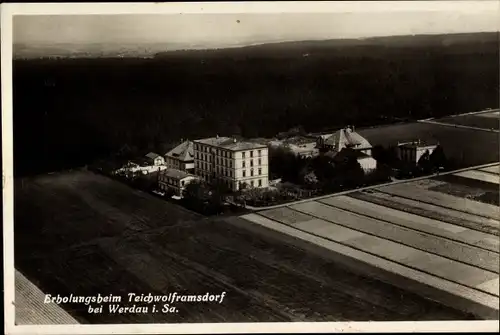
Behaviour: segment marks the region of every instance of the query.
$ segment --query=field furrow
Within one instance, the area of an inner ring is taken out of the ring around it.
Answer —
[[[473,170],[469,170],[467,171],[459,172],[454,175],[456,175],[462,177],[479,180],[482,181],[494,184],[500,184],[500,176],[492,174],[485,172]]]
[[[325,202],[327,205],[321,203],[313,202],[291,206],[291,208],[323,220],[369,234],[414,248],[454,260],[459,262],[490,271],[498,273],[499,254],[474,247],[406,228],[382,221],[369,218],[330,206],[327,199]]]
[[[458,234],[469,229],[462,226],[450,224],[445,222],[422,216],[413,214],[407,211],[399,210],[383,206],[370,202],[358,199],[348,196],[336,196],[318,201],[338,208],[379,220],[389,222],[395,225],[407,227],[413,229],[463,243],[473,246],[480,247],[475,244],[476,239],[468,239],[466,235]],[[498,248],[490,246],[486,249],[490,251],[499,252]],[[495,236],[483,233],[483,238],[495,238]]]
[[[476,216],[437,206],[405,198],[377,192],[356,192],[348,194],[351,197],[387,207],[426,217],[464,227],[486,234],[490,234],[496,236],[500,235],[499,231],[495,224],[494,220]],[[487,243],[482,247],[489,248],[494,248],[494,250],[498,250],[500,243],[491,244]]]
[[[410,183],[406,184],[398,184],[377,188],[377,192],[380,192],[414,200],[435,205],[486,218],[494,220],[497,229],[500,227],[500,223],[498,219],[500,216],[500,207],[482,203],[441,193],[415,187]]]
[[[126,297],[129,292],[160,294],[173,289],[193,294],[210,291],[227,291],[224,303],[217,305],[179,306],[180,312],[175,314],[87,314],[87,306],[74,304],[61,306],[71,315],[89,323],[225,322],[395,320],[469,319],[473,317],[393,286],[347,270],[345,265],[335,263],[321,251],[308,252],[296,239],[286,240],[264,229],[252,231],[223,220],[211,220],[185,210],[173,204],[132,189],[114,180],[93,173],[73,171],[29,180],[22,182],[22,189],[16,192],[15,245],[16,266],[32,281],[46,293],[66,295],[73,294],[79,295],[112,294]],[[291,221],[301,222],[304,216],[299,215]],[[286,219],[288,213],[276,213]]]

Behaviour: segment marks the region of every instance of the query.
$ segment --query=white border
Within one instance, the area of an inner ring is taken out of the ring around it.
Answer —
[[[4,242],[4,286],[5,334],[107,334],[116,333],[125,334],[154,333],[244,333],[265,332],[270,333],[337,332],[407,332],[411,331],[428,332],[469,332],[484,331],[499,332],[498,321],[375,322],[248,323],[238,324],[233,323],[215,324],[177,324],[91,325],[27,326],[14,326],[14,302],[13,206],[12,85],[12,15],[84,14],[169,14],[248,13],[290,13],[361,12],[455,11],[471,13],[476,12],[496,12],[500,14],[500,0],[484,1],[430,1],[330,2],[294,2],[182,3],[118,3],[70,4],[66,3],[26,4],[1,4],[2,116],[3,196]]]

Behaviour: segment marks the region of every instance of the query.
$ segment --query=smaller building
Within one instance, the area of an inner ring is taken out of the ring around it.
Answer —
[[[325,146],[325,141],[333,135],[333,133],[328,133],[330,134],[322,134],[317,136],[316,139],[316,147],[320,149],[323,149]]]
[[[320,135],[317,139],[316,144],[319,149],[331,151],[335,152],[339,152],[346,148],[357,150],[362,152],[368,155],[371,155],[372,146],[366,139],[356,132],[353,126],[348,126],[332,134]]]
[[[187,140],[183,142],[165,154],[165,160],[167,167],[187,172],[188,173],[194,173],[195,164],[194,159],[194,147],[192,141]]]
[[[147,164],[157,166],[166,164],[164,158],[160,155],[153,152],[149,152],[145,157],[145,160]]]
[[[365,173],[369,172],[377,168],[377,161],[371,156],[361,151],[346,148],[337,153],[329,151],[326,156],[331,158],[333,163],[345,160],[348,157],[352,157],[356,159]]]
[[[312,158],[318,156],[320,152],[317,147],[316,142],[298,143],[299,144],[290,143],[285,140],[275,140],[268,142],[268,147],[279,148],[285,148],[289,150],[297,156],[301,158]]]
[[[424,142],[420,140],[416,140],[418,141],[413,141],[401,143],[398,143],[397,152],[398,158],[402,161],[418,164],[418,163],[423,156],[431,155],[438,146],[438,143],[428,142]]]
[[[158,176],[158,187],[160,191],[168,191],[172,192],[175,196],[182,197],[183,192],[186,186],[191,182],[198,179],[196,176],[190,174],[180,170],[174,169],[167,169],[160,172]]]
[[[299,157],[304,158],[311,158],[315,157],[319,155],[319,150],[320,149],[316,148],[316,143],[314,142],[309,142],[311,143],[306,143],[298,145],[294,145],[294,144],[290,145],[290,149]]]

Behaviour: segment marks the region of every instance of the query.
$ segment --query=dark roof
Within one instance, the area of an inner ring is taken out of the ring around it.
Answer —
[[[167,169],[160,172],[161,174],[171,178],[178,179],[178,180],[183,179],[187,177],[194,177],[194,176],[186,172],[180,170],[174,169]]]
[[[344,149],[338,152],[334,151],[327,152],[325,155],[328,157],[335,159],[341,159],[341,158],[349,156],[354,157],[357,159],[363,158],[367,158],[371,157],[371,156],[359,150],[353,149]]]
[[[191,141],[184,141],[184,142],[180,144],[165,154],[166,157],[171,157],[177,159],[181,161],[190,161],[194,159],[194,155],[193,142]]]
[[[352,128],[347,127],[336,132],[326,139],[324,143],[327,145],[333,146],[333,150],[338,151],[342,150],[343,148],[356,146],[360,148],[371,148],[370,143],[363,137],[354,131],[353,132]]]
[[[161,157],[160,155],[153,152],[151,152],[147,154],[146,157],[152,159],[156,159],[157,157]]]

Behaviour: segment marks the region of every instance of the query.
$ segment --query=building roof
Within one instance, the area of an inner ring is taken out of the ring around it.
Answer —
[[[329,137],[325,140],[325,144],[328,145],[333,146],[333,150],[338,152],[344,148],[354,147],[357,149],[367,149],[372,147],[370,143],[363,137],[357,133],[350,127],[346,127],[336,132]]]
[[[147,154],[146,157],[151,159],[155,159],[162,156],[160,156],[160,155],[153,152],[151,152]]]
[[[166,157],[170,157],[182,161],[190,161],[194,160],[194,153],[193,142],[188,140],[183,142],[165,154]]]
[[[422,148],[423,147],[436,146],[440,144],[436,141],[430,140],[423,141],[419,139],[418,140],[400,143],[398,143],[398,146],[411,147],[415,148],[418,147]]]
[[[160,172],[162,175],[175,179],[179,180],[183,179],[187,177],[194,177],[194,176],[186,172],[180,170],[169,168],[171,169],[167,169]]]
[[[322,140],[325,140],[332,136],[333,134],[334,133],[331,133],[327,134],[322,134],[317,137],[324,139]]]
[[[358,150],[342,150],[338,151],[330,151],[325,154],[326,156],[331,158],[338,159],[345,157],[349,155],[358,159],[372,158],[371,156]]]
[[[194,142],[221,148],[228,150],[235,151],[254,150],[252,149],[266,148],[267,146],[263,144],[244,141],[240,141],[234,138],[224,137],[211,137],[213,138],[208,138],[196,140]]]

